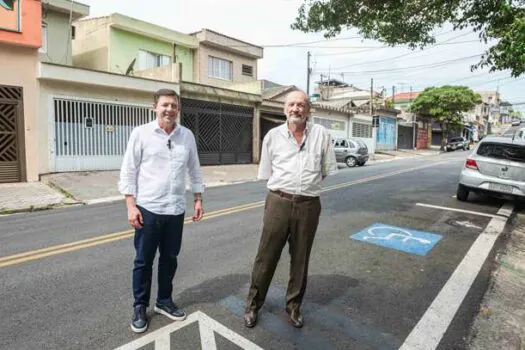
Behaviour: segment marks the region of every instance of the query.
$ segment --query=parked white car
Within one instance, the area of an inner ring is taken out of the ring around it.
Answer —
[[[525,140],[516,138],[492,136],[488,136],[483,139],[469,155],[461,172],[457,192],[457,199],[461,201],[466,201],[470,192],[479,192],[497,195],[508,195],[518,197],[525,198]]]

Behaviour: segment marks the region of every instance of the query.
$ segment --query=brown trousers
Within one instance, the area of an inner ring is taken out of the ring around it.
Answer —
[[[264,302],[273,276],[284,246],[288,242],[291,260],[290,275],[286,296],[286,308],[288,312],[299,309],[306,289],[309,259],[320,216],[321,208],[319,197],[312,197],[306,200],[302,199],[294,200],[288,199],[269,191],[266,201],[261,239],[253,268],[251,283],[247,299],[246,312],[260,309]]]

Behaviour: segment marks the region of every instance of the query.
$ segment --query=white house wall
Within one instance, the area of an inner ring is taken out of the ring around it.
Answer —
[[[362,140],[367,146],[369,153],[371,154],[375,153],[376,146],[375,144],[375,140],[373,136],[374,131],[372,128],[372,117],[358,114],[353,117],[350,126],[349,133],[349,137],[355,139]],[[358,128],[362,129],[361,125],[366,125],[370,130],[369,137],[363,137],[355,136]]]
[[[127,139],[133,126],[152,120],[152,115],[146,115],[151,112],[152,98],[152,93],[61,82],[41,81],[40,86],[39,111],[39,174],[68,171],[117,170],[120,166],[124,150],[123,143],[127,143]],[[73,128],[67,132],[65,124],[60,122],[60,117],[57,124],[57,115],[66,113],[71,115],[67,128]],[[86,130],[85,123],[85,117],[90,117],[96,121],[100,119],[104,125],[96,122],[90,130]],[[96,105],[105,106],[115,106],[112,111],[95,110],[87,107]],[[100,134],[100,127],[104,127],[105,137],[96,137],[96,133]],[[79,102],[71,104],[55,103],[55,100]],[[64,142],[68,143],[68,151],[63,150]],[[114,114],[113,120],[109,120],[105,116]],[[72,113],[68,109],[74,107],[79,109]],[[131,120],[127,123],[122,123],[121,120]]]
[[[312,114],[311,119],[314,123],[322,125],[327,128],[333,138],[347,138],[349,135],[349,131],[350,119],[348,114],[338,112],[321,110],[316,107],[316,111]]]

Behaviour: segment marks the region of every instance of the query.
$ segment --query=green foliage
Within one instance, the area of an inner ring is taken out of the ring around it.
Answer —
[[[433,31],[450,22],[456,30],[470,27],[479,35],[480,41],[494,43],[482,56],[480,60],[472,69],[489,67],[491,72],[499,70],[510,70],[514,78],[525,72],[525,0],[492,0],[488,1],[474,0],[347,0],[304,0],[292,28],[306,32],[317,32],[324,31],[327,38],[332,37],[340,33],[343,28],[357,28],[362,36],[367,39],[375,39],[392,46],[399,45],[407,45],[413,49],[418,47],[423,48],[436,42]]]
[[[481,98],[479,94],[473,92],[470,88],[463,86],[454,86],[446,85],[446,86],[426,88],[421,94],[417,96],[411,106],[411,112],[430,116],[440,124],[451,125],[461,125],[463,116],[462,113],[471,110],[477,103],[481,102]]]

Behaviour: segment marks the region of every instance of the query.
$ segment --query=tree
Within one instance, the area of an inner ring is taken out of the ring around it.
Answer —
[[[489,66],[491,72],[509,69],[514,78],[525,72],[525,0],[492,0],[488,1],[472,0],[308,0],[304,1],[291,28],[305,32],[314,32],[325,31],[325,37],[330,38],[340,33],[343,28],[357,28],[362,36],[367,39],[375,39],[391,46],[408,45],[411,49],[422,48],[437,43],[433,31],[447,23],[451,23],[454,29],[472,28],[483,42],[496,41],[481,57],[480,61],[471,67],[472,70]]]
[[[411,106],[411,112],[419,114],[426,115],[431,117],[440,124],[442,131],[442,137],[441,150],[444,150],[448,136],[449,130],[462,125],[463,116],[462,112],[466,112],[473,109],[477,103],[481,103],[481,98],[479,94],[473,92],[470,88],[463,86],[454,86],[446,85],[446,86],[426,88],[423,92],[416,97]]]

